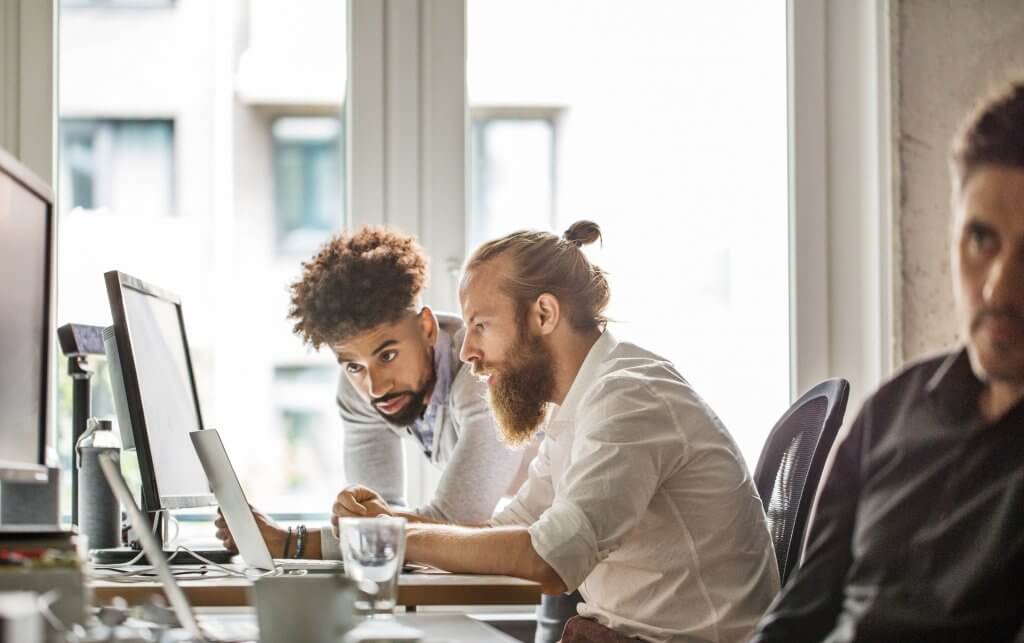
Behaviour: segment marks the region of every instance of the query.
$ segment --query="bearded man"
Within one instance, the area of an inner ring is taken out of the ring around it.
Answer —
[[[485,388],[457,358],[465,330],[459,317],[436,313],[419,302],[426,281],[428,258],[415,239],[394,229],[368,226],[333,238],[303,267],[302,277],[291,286],[291,311],[295,332],[312,348],[329,347],[341,368],[336,400],[344,429],[343,459],[349,485],[336,498],[335,523],[342,499],[363,497],[368,486],[383,494],[374,510],[407,517],[461,523],[482,523],[492,515],[500,498],[514,493],[525,477],[525,467],[533,453],[530,449],[512,450],[502,444],[485,398]],[[298,537],[257,511],[254,516],[274,557],[341,558],[340,543],[329,526],[303,534],[300,549]],[[431,501],[419,507],[406,507],[402,440],[414,440],[424,458],[443,472]],[[217,517],[217,535],[229,549],[236,546],[223,519]]]
[[[556,594],[578,588],[585,601],[565,628],[562,641],[617,641],[637,637],[652,641],[745,641],[779,589],[779,573],[760,498],[736,445],[720,421],[668,361],[637,346],[617,341],[607,330],[603,313],[610,296],[605,274],[583,254],[581,247],[600,238],[598,225],[583,220],[571,226],[562,238],[546,232],[518,232],[485,244],[469,258],[459,290],[466,329],[460,357],[488,384],[490,402],[505,440],[515,444],[529,440],[543,424],[551,404],[558,406],[547,421],[538,455],[531,464],[528,479],[508,507],[481,528],[420,524],[409,526],[406,559],[457,572],[504,574],[538,581],[546,594]]]

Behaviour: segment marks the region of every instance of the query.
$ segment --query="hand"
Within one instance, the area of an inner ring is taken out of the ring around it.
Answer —
[[[345,517],[373,517],[381,515],[394,515],[390,506],[377,492],[362,485],[353,485],[346,488],[339,493],[332,508],[331,522],[336,534],[339,526],[339,519]]]
[[[250,504],[250,509],[262,536],[274,558],[284,558],[283,550],[288,530],[282,528],[264,513],[254,508]],[[214,523],[216,530],[216,536],[228,550],[238,552],[237,546],[222,514],[219,508]]]

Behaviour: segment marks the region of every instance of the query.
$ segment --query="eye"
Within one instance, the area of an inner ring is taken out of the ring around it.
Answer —
[[[485,328],[485,323],[483,322],[479,322],[475,324],[475,328],[477,332],[483,332]]]
[[[363,371],[363,366],[359,364],[353,362],[349,362],[344,365],[346,372],[350,374],[357,374]]]
[[[380,358],[383,363],[389,363],[395,360],[397,356],[397,351],[389,350],[381,353]]]
[[[973,223],[968,226],[966,233],[967,239],[970,249],[979,254],[983,254],[988,252],[996,246],[998,240],[994,230],[988,226],[977,223]]]

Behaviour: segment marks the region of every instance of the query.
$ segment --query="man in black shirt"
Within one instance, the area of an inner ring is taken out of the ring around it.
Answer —
[[[982,104],[966,121],[952,149],[953,217],[952,268],[958,315],[966,345],[960,350],[913,365],[872,395],[839,445],[811,525],[805,561],[761,623],[754,643],[815,641],[846,642],[925,641],[1024,642],[1024,272],[1024,82],[1020,82]]]

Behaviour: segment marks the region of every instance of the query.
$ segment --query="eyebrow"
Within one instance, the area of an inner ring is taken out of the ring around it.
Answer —
[[[370,355],[375,356],[387,348],[393,345],[397,345],[399,343],[397,339],[388,339],[381,343]]]
[[[376,349],[372,351],[371,356],[375,356],[391,346],[399,344],[398,339],[388,339],[381,343]],[[339,352],[336,353],[337,361],[340,363],[355,361],[353,358],[346,354]]]

